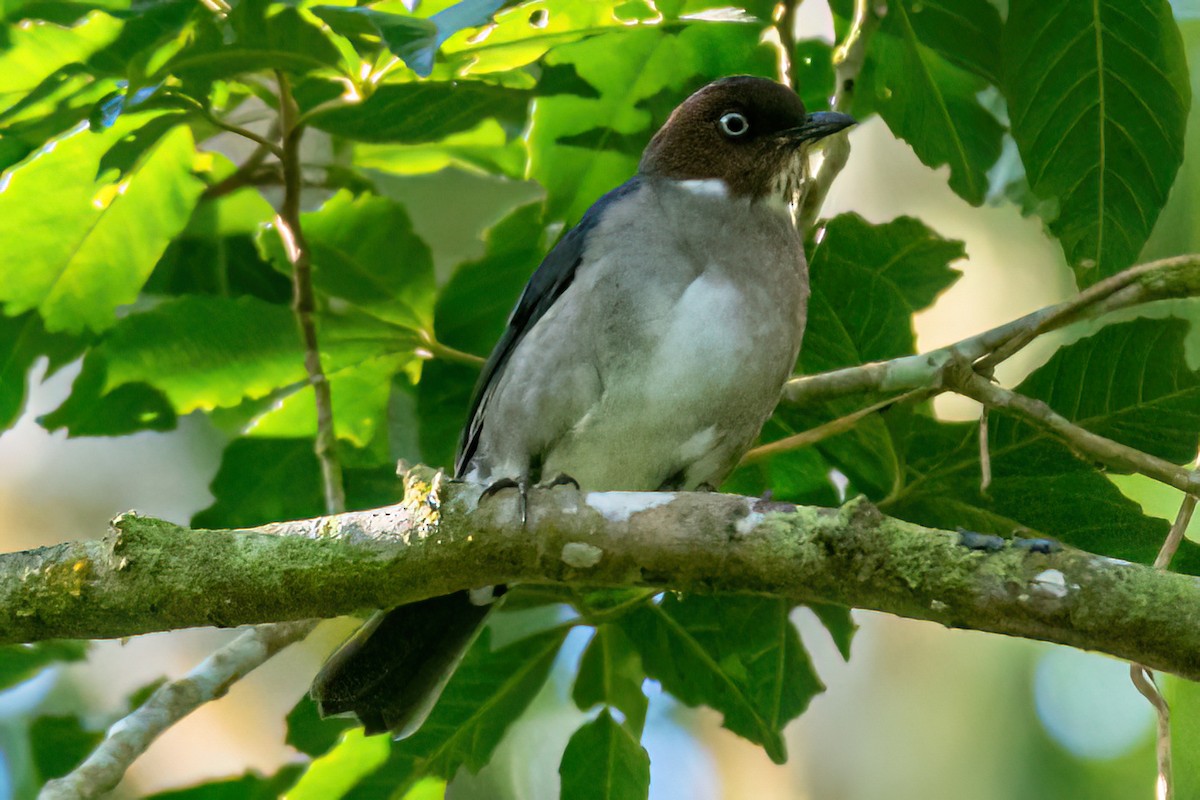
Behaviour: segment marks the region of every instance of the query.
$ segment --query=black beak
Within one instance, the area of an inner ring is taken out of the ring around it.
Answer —
[[[789,138],[798,143],[803,142],[812,142],[823,138],[857,123],[857,120],[850,115],[838,112],[816,112],[808,114],[802,125],[787,132]]]

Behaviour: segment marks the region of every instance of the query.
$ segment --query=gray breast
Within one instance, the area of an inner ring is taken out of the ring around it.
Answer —
[[[647,180],[629,199],[608,209],[590,235],[575,280],[519,344],[489,403],[488,422],[481,436],[474,479],[490,482],[502,477],[571,475],[586,490],[690,489],[706,483],[715,486],[728,474],[770,414],[795,361],[803,328],[808,285],[800,239],[780,206],[723,197],[712,183]]]

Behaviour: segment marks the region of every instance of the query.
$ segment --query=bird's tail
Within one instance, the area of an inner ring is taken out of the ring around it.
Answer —
[[[310,692],[322,716],[356,714],[368,735],[390,731],[399,739],[413,733],[423,723],[448,680],[479,631],[495,603],[480,605],[472,602],[471,592],[461,591],[376,613],[327,661],[315,679]]]

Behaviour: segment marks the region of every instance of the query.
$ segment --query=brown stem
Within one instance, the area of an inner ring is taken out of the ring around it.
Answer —
[[[297,123],[299,111],[292,96],[288,79],[284,73],[277,71],[280,93],[280,116],[283,141],[281,161],[284,175],[284,201],[276,222],[293,270],[293,307],[298,323],[305,353],[304,361],[309,380],[314,390],[317,419],[315,452],[321,467],[326,513],[335,514],[345,510],[345,499],[341,468],[337,453],[331,389],[321,361],[315,318],[315,301],[312,280],[311,252],[301,227],[300,210],[302,175],[299,157],[300,143],[304,128]]]

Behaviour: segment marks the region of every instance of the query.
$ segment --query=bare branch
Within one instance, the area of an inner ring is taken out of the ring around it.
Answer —
[[[100,797],[117,786],[132,762],[145,751],[154,740],[171,726],[203,704],[226,694],[232,685],[285,647],[307,635],[317,623],[310,620],[263,626],[243,633],[232,642],[216,651],[183,678],[160,687],[136,710],[110,727],[100,745],[81,765],[64,777],[49,781],[39,793],[39,800],[71,800]]]
[[[1156,684],[1153,672],[1144,665],[1136,662],[1130,664],[1130,677],[1134,685],[1155,709],[1157,721],[1156,740],[1157,784],[1158,782],[1157,800],[1172,800],[1174,789],[1169,705]],[[1178,548],[1195,510],[1197,499],[1193,494],[1186,494],[1166,539],[1155,560],[1153,569],[1166,570]]]
[[[986,375],[995,364],[1008,358],[1038,336],[1082,320],[1099,318],[1111,312],[1159,300],[1200,296],[1200,254],[1190,254],[1135,266],[1091,287],[1072,300],[1037,311],[1018,319],[950,345],[921,354],[794,378],[785,385],[782,396],[784,402],[801,404],[872,392],[889,393],[919,389],[944,390],[944,372],[952,362],[970,362]]]
[[[896,405],[912,402],[919,402],[927,398],[930,394],[929,390],[919,389],[877,403],[803,432],[753,448],[744,455],[740,463],[752,463],[777,454],[798,449],[815,444],[823,440],[851,429],[864,419],[872,414],[884,411]]]
[[[1200,491],[1200,474],[1089,431],[1073,423],[1050,408],[1047,404],[996,385],[968,368],[947,372],[947,387],[990,407],[1019,417],[1053,435],[1081,456],[1121,472],[1136,472],[1190,494]]]

